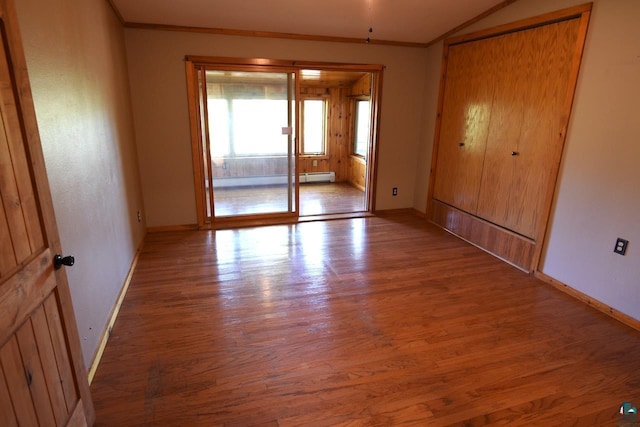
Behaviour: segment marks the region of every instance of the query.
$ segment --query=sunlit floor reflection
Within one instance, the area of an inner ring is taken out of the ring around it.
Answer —
[[[289,210],[287,185],[271,185],[270,186],[248,187],[231,187],[214,190],[215,211],[216,217],[270,213],[283,213]],[[365,210],[365,193],[347,183],[315,183],[300,185],[300,215],[305,216],[340,213],[360,212]]]

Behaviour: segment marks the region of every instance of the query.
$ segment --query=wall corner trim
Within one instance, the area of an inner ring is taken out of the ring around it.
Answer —
[[[618,321],[640,332],[640,320],[634,318],[611,307],[606,304],[551,277],[539,271],[535,271],[534,276],[540,280],[569,295],[577,299],[601,312]]]

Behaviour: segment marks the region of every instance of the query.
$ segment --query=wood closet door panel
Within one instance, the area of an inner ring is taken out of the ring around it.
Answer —
[[[476,213],[488,129],[493,95],[493,85],[491,81],[499,54],[492,39],[488,39],[472,43],[450,46],[448,53],[446,77],[446,86],[443,101],[442,116],[435,177],[434,198],[470,213]]]
[[[543,26],[498,37],[505,53],[505,64],[498,73],[477,212],[478,216],[530,238],[536,239],[544,203],[553,173],[558,167],[563,142],[561,129],[564,119],[561,113],[566,97],[579,23],[578,18]]]
[[[536,61],[538,65],[532,78],[537,83],[528,87],[527,102],[519,144],[517,150],[520,154],[516,160],[519,164],[513,179],[514,185],[511,193],[508,217],[513,219],[507,226],[515,231],[535,239],[538,235],[546,199],[555,186],[553,179],[556,175],[561,159],[564,140],[562,129],[566,126],[567,118],[564,114],[566,100],[570,89],[571,67],[579,30],[579,20],[575,19],[539,28],[539,34],[536,38],[538,57]]]
[[[495,88],[483,171],[480,188],[477,215],[493,223],[505,226],[509,223],[509,208],[514,176],[517,168],[517,156],[511,156],[517,148],[521,133],[524,113],[527,102],[523,95],[531,84],[530,71],[534,64],[534,54],[529,45],[531,41],[529,31],[523,31],[495,37],[495,42],[501,53],[494,79]]]

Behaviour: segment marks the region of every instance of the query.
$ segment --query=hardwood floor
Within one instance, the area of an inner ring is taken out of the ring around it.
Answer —
[[[346,213],[361,212],[365,210],[365,193],[346,182],[338,183],[320,183],[302,184],[300,187],[300,215],[305,216]]]
[[[215,204],[216,216],[247,215],[274,212],[286,212],[288,208],[287,189],[286,185],[274,185],[272,186],[218,188],[215,194]],[[364,192],[345,182],[339,183],[313,183],[300,185],[300,216],[306,216],[358,212],[365,211]]]
[[[231,230],[156,233],[148,235],[128,292],[92,386],[98,426],[388,426],[405,425],[428,426],[461,425],[557,426],[616,425],[620,405],[626,401],[640,402],[640,333],[409,214]]]

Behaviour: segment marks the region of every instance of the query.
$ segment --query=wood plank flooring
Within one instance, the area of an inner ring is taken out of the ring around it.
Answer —
[[[412,215],[399,215],[216,231],[154,233],[148,236],[133,279],[92,386],[98,426],[439,426],[452,425],[567,426],[616,425],[621,403],[640,400],[640,333],[604,315]]]
[[[263,213],[282,212],[288,212],[287,185],[266,186],[246,187],[233,187],[216,189],[214,198],[216,216],[220,217],[240,215],[251,215]],[[365,210],[364,192],[345,182],[337,183],[313,183],[300,185],[300,216],[308,216],[360,212]]]

